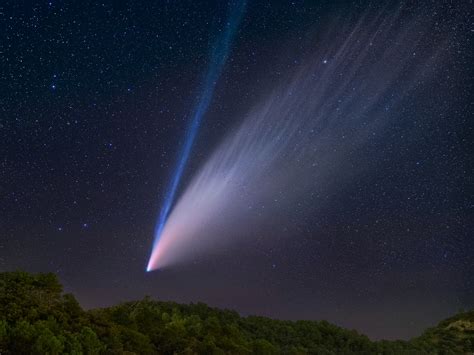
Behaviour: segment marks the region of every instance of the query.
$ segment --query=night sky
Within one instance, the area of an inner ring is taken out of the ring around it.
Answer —
[[[277,171],[267,171],[251,184],[272,194],[260,197],[250,213],[241,214],[237,222],[219,221],[218,231],[234,239],[246,234],[238,243],[218,245],[210,253],[197,253],[165,269],[146,273],[158,217],[190,129],[191,114],[202,96],[206,73],[213,68],[212,50],[226,29],[231,4],[223,1],[155,1],[151,2],[9,1],[0,3],[0,271],[20,269],[33,272],[54,272],[86,309],[149,296],[183,303],[202,301],[210,305],[234,309],[244,315],[255,314],[284,319],[322,319],[363,332],[373,338],[408,338],[456,311],[474,308],[474,259],[471,144],[473,103],[472,2],[421,1],[400,3],[316,1],[248,1],[219,76],[213,77],[214,93],[197,132],[177,193],[177,200],[215,151],[227,148],[226,138],[240,126],[259,140],[268,139],[252,131],[252,109],[270,101],[276,117],[261,121],[270,127],[284,108],[297,111],[296,102],[316,103],[310,87],[300,89],[291,78],[311,67],[334,95],[322,101],[335,129],[329,131],[330,139],[304,136],[301,154],[309,159],[309,146],[325,153],[314,170],[299,166],[281,152],[275,165],[286,184],[274,194]],[[356,64],[351,57],[336,59],[328,48],[337,47],[356,24],[361,24],[352,40],[369,58],[347,85],[355,92],[350,101],[334,80],[349,73]],[[371,18],[385,19],[396,12],[399,17],[394,28],[381,27],[386,40],[370,51]],[[343,143],[346,127],[353,132],[368,132],[363,144]],[[330,105],[345,102],[353,109],[335,117]],[[369,112],[350,122],[352,113],[361,111],[375,95],[380,91]],[[224,201],[235,214],[247,198]],[[283,98],[289,83],[295,83],[296,100]],[[384,68],[383,46],[397,49]],[[367,129],[372,118],[384,123],[377,131]],[[348,63],[345,70],[331,69],[331,63]],[[302,115],[303,128],[317,118]],[[398,74],[385,83],[388,71]],[[397,33],[407,40],[397,44]],[[285,149],[292,150],[290,137]]]

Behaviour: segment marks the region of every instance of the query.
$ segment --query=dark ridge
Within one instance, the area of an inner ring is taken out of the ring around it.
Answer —
[[[32,274],[18,271],[0,273],[0,354],[463,354],[472,353],[474,349],[474,311],[461,313],[441,322],[435,327],[428,329],[420,336],[408,341],[371,341],[368,337],[353,330],[344,329],[324,321],[285,321],[253,316],[242,317],[234,311],[212,308],[202,303],[185,305],[172,302],[155,301],[147,297],[140,301],[122,303],[113,307],[84,311],[72,294],[63,294],[60,282],[54,274]]]

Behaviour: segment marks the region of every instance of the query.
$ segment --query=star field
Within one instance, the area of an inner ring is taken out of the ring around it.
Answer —
[[[289,319],[324,319],[365,332],[373,338],[407,338],[462,308],[474,307],[472,216],[472,165],[470,137],[472,130],[472,5],[463,1],[449,4],[419,3],[420,28],[428,18],[432,24],[422,42],[411,54],[414,61],[432,50],[439,54],[426,67],[438,74],[433,80],[415,82],[421,93],[405,97],[407,88],[397,82],[377,109],[392,119],[383,131],[371,131],[363,149],[350,149],[342,172],[334,178],[335,188],[313,187],[289,207],[287,203],[298,186],[276,192],[270,201],[246,204],[254,216],[267,216],[267,210],[277,211],[269,217],[270,221],[248,232],[252,240],[239,247],[224,247],[210,257],[199,256],[186,264],[160,272],[145,274],[158,212],[189,123],[190,112],[209,61],[209,50],[227,19],[227,3],[219,1],[115,2],[7,1],[0,4],[0,270],[52,271],[58,274],[67,291],[74,292],[86,308],[149,296],[181,302],[203,301],[214,306],[232,308],[244,314],[256,314]],[[355,22],[368,9],[383,10],[383,6],[356,1],[335,4],[331,1],[249,1],[231,53],[215,88],[215,93],[183,176],[182,190],[210,155],[249,110],[299,69],[322,43],[320,33],[343,17]],[[336,59],[322,56],[317,62],[328,69]],[[331,172],[339,167],[331,161],[323,167]],[[409,68],[400,71],[404,76],[414,75]],[[392,103],[403,96],[402,108]],[[409,25],[401,21],[401,32]],[[313,169],[322,168],[316,160]]]

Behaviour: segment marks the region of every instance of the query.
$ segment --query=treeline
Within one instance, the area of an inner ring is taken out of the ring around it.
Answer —
[[[430,329],[422,336],[411,341],[388,341],[372,342],[365,336],[354,331],[341,328],[324,321],[282,321],[259,317],[240,317],[236,312],[211,308],[202,303],[187,305],[154,301],[148,298],[141,301],[124,303],[113,307],[88,311],[84,311],[72,295],[62,293],[62,286],[54,274],[31,274],[23,272],[0,273],[0,354],[303,354],[456,354],[474,351],[472,340],[474,336],[474,312],[462,314],[441,323],[438,327]]]

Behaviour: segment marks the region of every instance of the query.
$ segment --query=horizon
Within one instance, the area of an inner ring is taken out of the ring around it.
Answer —
[[[0,52],[0,152],[0,271],[21,269],[30,272],[54,272],[85,309],[149,296],[181,303],[202,302],[211,306],[279,319],[323,320],[365,334],[372,339],[408,339],[462,309],[474,309],[471,171],[472,92],[472,3],[381,1],[305,1],[277,2],[257,0],[154,2],[103,2],[84,7],[82,3],[7,0],[0,8],[0,22],[4,23]]]

